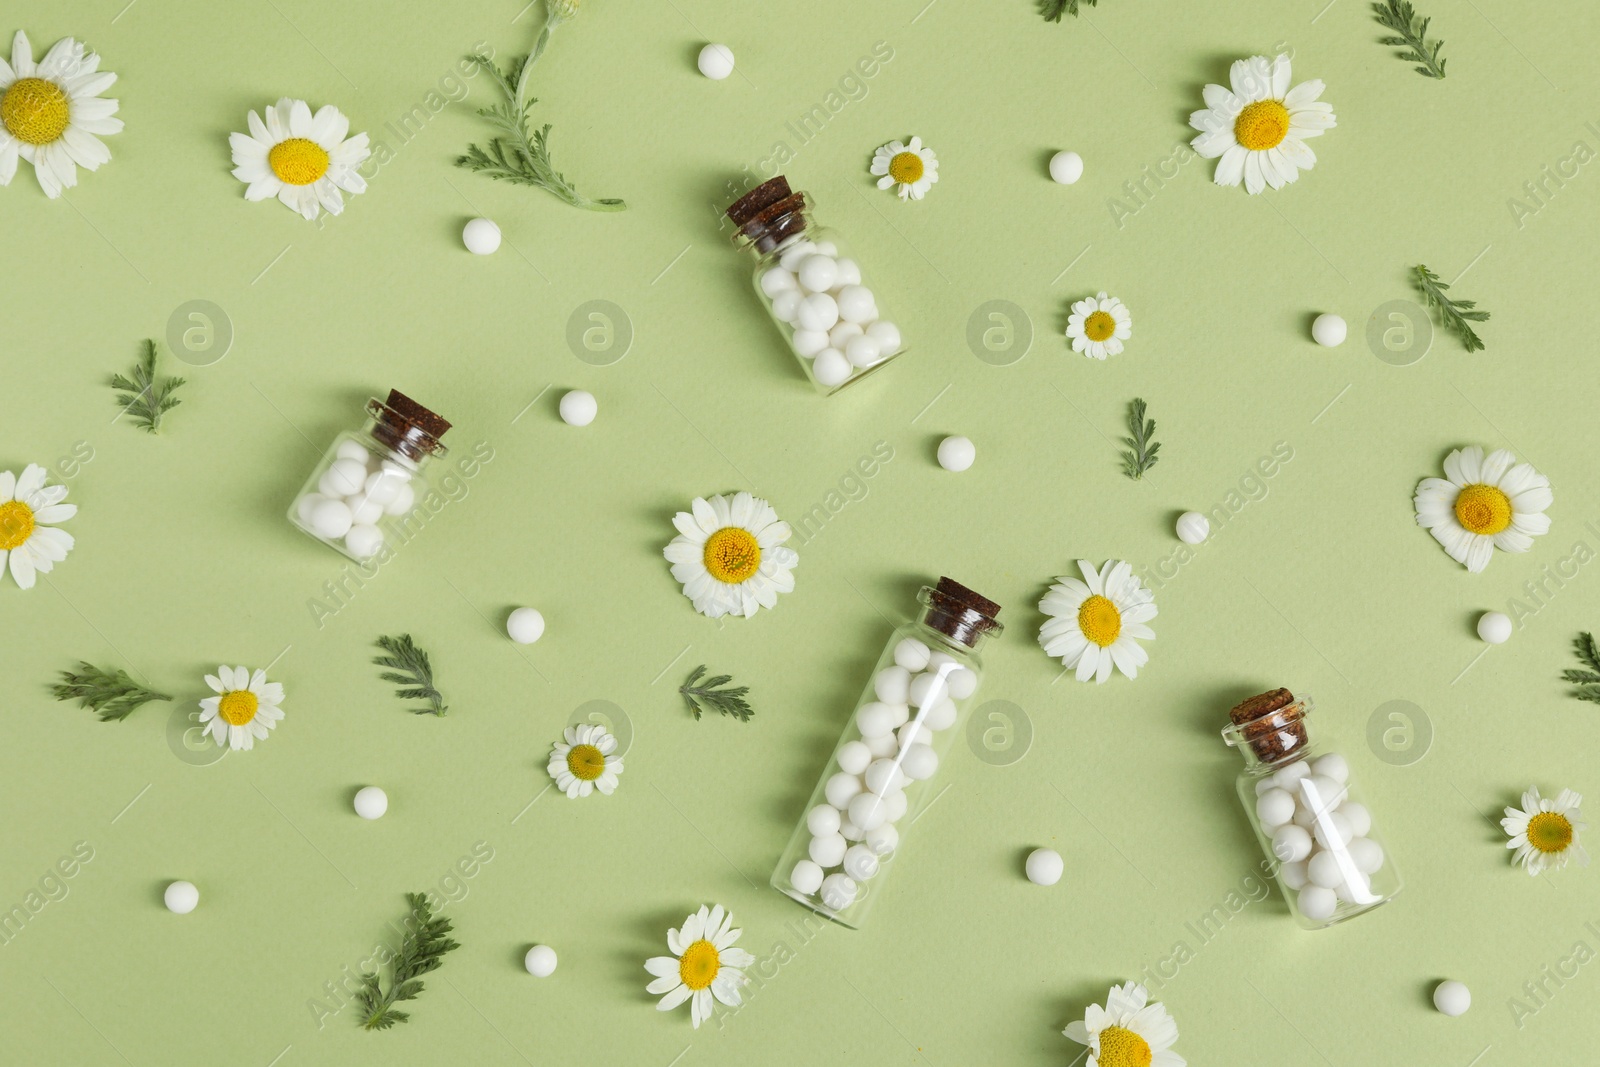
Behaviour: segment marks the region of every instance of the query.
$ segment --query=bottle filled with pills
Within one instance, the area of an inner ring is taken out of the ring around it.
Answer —
[[[291,504],[287,515],[291,524],[354,560],[364,562],[380,554],[388,543],[404,540],[404,525],[418,501],[427,492],[426,469],[430,460],[448,454],[441,440],[451,423],[396,390],[391,390],[386,400],[369,399],[366,406],[367,422],[361,431],[347,431],[337,436]]]
[[[837,233],[814,224],[811,199],[803,192],[792,192],[784,176],[775,177],[750,191],[726,210],[736,228],[735,241],[755,254],[754,289],[812,382],[824,394],[832,393],[882,367],[905,350],[905,342],[897,325],[882,313],[858,263]]]
[[[1238,794],[1265,854],[1274,862],[1277,880],[1294,918],[1307,929],[1321,929],[1375,909],[1398,895],[1403,885],[1392,859],[1377,836],[1372,815],[1352,786],[1350,762],[1337,752],[1312,745],[1305,721],[1313,706],[1310,698],[1296,698],[1289,690],[1280,688],[1248,699],[1232,709],[1223,739],[1243,755],[1246,765],[1237,780]]]
[[[860,926],[902,844],[903,835],[922,807],[939,793],[933,783],[984,675],[978,646],[988,637],[1000,633],[999,605],[946,577],[918,594],[924,607],[918,619],[894,631],[772,876],[773,887],[846,928]]]

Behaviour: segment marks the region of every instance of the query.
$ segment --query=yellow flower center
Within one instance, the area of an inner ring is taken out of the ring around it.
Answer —
[[[1110,1026],[1100,1032],[1099,1037],[1100,1051],[1097,1059],[1101,1067],[1150,1067],[1154,1054],[1145,1039],[1128,1029],[1117,1026]]]
[[[680,958],[680,977],[684,984],[692,990],[698,991],[709,987],[721,968],[719,952],[710,941],[702,939],[690,944]]]
[[[70,114],[70,99],[58,85],[45,79],[29,77],[16,80],[0,99],[0,119],[11,134],[21,141],[33,145],[44,145],[59,139],[69,124]]]
[[[223,694],[219,703],[218,714],[231,726],[244,726],[252,721],[258,711],[258,700],[255,694],[248,690],[234,690]]]
[[[1084,601],[1079,610],[1078,620],[1081,631],[1088,640],[1103,648],[1114,644],[1118,637],[1122,626],[1121,614],[1113,602],[1102,595],[1093,595]]]
[[[269,164],[274,174],[287,185],[304,186],[313,183],[324,176],[329,169],[330,157],[326,150],[311,140],[303,138],[289,138],[275,145],[268,153]]]
[[[1471,533],[1481,535],[1492,535],[1500,533],[1510,526],[1512,519],[1512,508],[1508,496],[1499,488],[1483,484],[1473,484],[1462,488],[1457,497],[1454,509],[1456,517],[1461,526]]]
[[[1102,342],[1112,337],[1117,326],[1114,318],[1109,312],[1098,310],[1089,315],[1084,322],[1084,332],[1087,339],[1096,342]]]
[[[1541,853],[1551,854],[1564,852],[1571,844],[1573,839],[1573,825],[1566,816],[1555,812],[1541,812],[1530,818],[1527,829],[1527,837],[1530,844]]]
[[[1275,147],[1283,141],[1288,132],[1290,121],[1289,113],[1283,103],[1276,100],[1262,100],[1247,105],[1241,112],[1235,122],[1235,136],[1240,145],[1251,151],[1260,151]]]
[[[707,570],[717,581],[729,584],[739,584],[756,573],[761,561],[761,550],[755,535],[743,528],[729,526],[712,533],[705,543],[703,561]]]
[[[595,745],[582,744],[571,747],[567,759],[568,770],[577,778],[584,781],[595,781],[605,772],[605,756]]]
[[[891,159],[888,169],[889,176],[898,184],[912,184],[923,178],[925,167],[922,158],[915,152],[905,151],[897,154]]]
[[[33,510],[26,504],[16,499],[0,504],[0,551],[8,551],[19,547],[27,541],[32,534],[35,524]]]

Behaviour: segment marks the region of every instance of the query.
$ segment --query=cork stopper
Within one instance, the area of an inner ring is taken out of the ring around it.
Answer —
[[[1002,606],[948,577],[941,577],[935,586],[923,588],[918,598],[927,606],[923,621],[931,628],[969,647],[975,647],[981,638],[1001,631],[1004,627],[997,619]]]
[[[371,435],[385,447],[411,461],[420,462],[424,457],[445,455],[447,451],[440,439],[452,427],[450,422],[397,390],[391,389],[385,402],[370,398],[366,408],[375,421]]]
[[[752,189],[728,208],[725,213],[737,228],[738,237],[748,242],[761,253],[769,252],[789,238],[804,232],[807,226],[805,194],[792,191],[785,177],[779,175]]]
[[[1269,764],[1276,763],[1306,748],[1308,743],[1307,733],[1302,719],[1307,709],[1304,701],[1297,701],[1291,691],[1285,688],[1279,688],[1258,695],[1241,702],[1230,711],[1231,725],[1223,733],[1230,744],[1246,743],[1261,762]]]

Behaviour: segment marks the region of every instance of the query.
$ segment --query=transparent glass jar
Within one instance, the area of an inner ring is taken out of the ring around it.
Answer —
[[[751,251],[757,261],[753,276],[755,291],[814,386],[829,395],[882,367],[906,350],[898,325],[883,316],[857,262],[836,232],[815,225],[811,218],[812,203],[806,194],[792,192],[785,178],[778,176],[752,190],[726,210],[736,227],[735,241]]]
[[[440,440],[450,423],[394,389],[385,402],[372,397],[366,404],[368,419],[361,431],[347,431],[337,435],[288,509],[289,521],[304,532],[360,563],[380,554],[386,544],[407,540],[403,524],[429,487],[426,468],[431,458],[445,456],[448,451]]]
[[[1314,706],[1309,698],[1296,699],[1287,689],[1278,689],[1247,700],[1232,710],[1230,725],[1223,730],[1224,741],[1238,750],[1247,762],[1237,781],[1238,794],[1265,854],[1275,863],[1275,876],[1295,919],[1307,929],[1321,929],[1365,913],[1393,899],[1402,889],[1401,877],[1374,830],[1372,815],[1351,784],[1349,762],[1335,751],[1323,751],[1311,743],[1304,719]]]
[[[986,636],[1000,633],[999,606],[946,577],[921,590],[919,600],[926,606],[919,619],[895,629],[771,878],[772,886],[820,914],[852,929],[862,922],[903,842],[902,831],[935,793],[932,783],[979,687],[984,669],[977,648]]]

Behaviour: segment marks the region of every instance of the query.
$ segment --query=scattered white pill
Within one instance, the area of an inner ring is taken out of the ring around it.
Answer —
[[[816,251],[802,260],[796,275],[800,285],[810,293],[825,293],[837,285],[837,263],[829,256]]]
[[[384,534],[378,527],[369,522],[353,522],[345,537],[345,544],[351,553],[359,559],[366,560],[378,554],[384,543]],[[381,512],[375,504],[370,506],[374,508]]]
[[[880,868],[879,856],[863,843],[851,846],[846,852],[842,865],[843,872],[858,883],[871,880],[878,872]]]
[[[853,367],[865,369],[881,361],[883,357],[879,342],[871,337],[862,335],[850,339],[843,351],[846,358]]]
[[[718,43],[708,43],[700,51],[697,58],[697,65],[700,73],[712,80],[725,80],[735,70],[735,58],[730,48]]]
[[[830,777],[824,787],[825,798],[830,805],[837,809],[845,809],[852,798],[861,792],[862,784],[859,776],[841,771]]]
[[[832,296],[824,292],[815,292],[803,298],[797,313],[797,322],[802,329],[829,331],[839,320],[839,311],[838,304]]]
[[[896,664],[912,672],[919,672],[927,666],[930,654],[928,646],[917,638],[908,637],[901,640],[896,646],[893,657]]]
[[[806,896],[814,895],[820,888],[824,878],[824,873],[821,867],[809,859],[802,859],[795,864],[790,876],[790,882],[794,889]]]
[[[939,759],[932,747],[924,743],[914,743],[906,748],[901,763],[901,770],[908,778],[921,781],[932,778],[938,769]]]
[[[1060,854],[1054,850],[1046,848],[1039,848],[1032,851],[1028,856],[1025,863],[1025,871],[1027,879],[1034,884],[1042,886],[1052,886],[1058,883],[1064,872],[1064,861]]]
[[[1081,178],[1084,168],[1082,157],[1078,153],[1071,151],[1058,151],[1049,160],[1049,172],[1052,179],[1059,184],[1074,184]]]
[[[840,911],[850,906],[855,900],[857,893],[857,884],[849,876],[835,873],[826,877],[821,885],[821,895],[824,905],[835,911]]]
[[[896,353],[901,349],[903,341],[899,328],[892,322],[881,319],[870,324],[866,329],[866,334],[879,342],[881,356],[887,357]]]
[[[1338,898],[1332,889],[1316,885],[1309,885],[1299,891],[1297,902],[1300,912],[1307,918],[1315,922],[1319,922],[1332,916],[1337,907]]]
[[[808,849],[810,858],[821,867],[828,868],[839,865],[848,846],[846,841],[841,834],[835,832],[831,834],[813,836]]]
[[[1182,514],[1176,522],[1176,533],[1179,539],[1188,545],[1197,545],[1202,543],[1209,537],[1210,529],[1209,519],[1203,514],[1195,511],[1190,511]]]
[[[525,968],[531,976],[542,978],[547,977],[554,973],[557,967],[558,961],[557,953],[550,946],[536,945],[529,949],[525,956]]]
[[[833,348],[825,348],[816,355],[813,370],[816,380],[824,386],[830,388],[844,383],[855,371],[843,353]]]
[[[886,855],[893,851],[898,845],[898,831],[892,823],[886,823],[870,831],[866,831],[862,842],[877,855],[881,857]]]
[[[760,282],[760,287],[763,293],[769,297],[775,297],[786,291],[795,291],[797,287],[797,281],[794,273],[781,266],[775,266],[763,273]]]
[[[364,820],[375,820],[382,817],[387,811],[388,799],[384,790],[376,786],[366,786],[357,791],[353,801],[354,810]]]
[[[1259,795],[1257,799],[1256,808],[1257,815],[1266,830],[1275,831],[1278,827],[1290,822],[1295,812],[1295,799],[1283,789],[1274,788]]]
[[[1316,343],[1325,347],[1334,347],[1343,343],[1347,336],[1347,324],[1340,315],[1324,312],[1316,317],[1312,325],[1312,335]]]
[[[1465,984],[1454,980],[1446,980],[1437,985],[1433,993],[1433,1002],[1438,1011],[1448,1016],[1457,1017],[1469,1010],[1471,1003],[1471,992]]]
[[[518,644],[529,645],[538,641],[544,633],[546,624],[541,612],[531,607],[519,607],[511,612],[507,618],[506,629],[508,637]]]
[[[942,439],[937,450],[937,460],[940,466],[946,470],[954,472],[963,472],[970,468],[975,460],[975,447],[972,441],[964,436],[952,436]]]
[[[827,804],[819,804],[809,811],[807,817],[807,826],[813,836],[821,836],[838,832],[841,824],[841,815],[837,809]]]
[[[1477,633],[1483,641],[1492,644],[1504,644],[1513,634],[1513,623],[1505,613],[1490,611],[1480,616],[1477,625]]]
[[[1314,775],[1326,777],[1337,783],[1344,783],[1348,781],[1350,771],[1348,761],[1341,755],[1337,753],[1328,753],[1312,761],[1311,768]]]
[[[482,217],[469,220],[463,228],[462,239],[465,246],[471,253],[478,255],[488,255],[497,251],[502,242],[502,235],[497,223]]]
[[[1310,833],[1302,827],[1292,824],[1279,827],[1272,835],[1272,850],[1277,859],[1285,863],[1306,859],[1310,854],[1313,842]]]
[[[337,539],[348,533],[352,524],[352,515],[350,509],[342,500],[332,499],[323,499],[312,508],[310,514],[310,524],[314,532],[325,539]]]
[[[562,420],[569,425],[580,427],[589,425],[597,415],[598,407],[596,398],[591,393],[581,390],[572,390],[563,395],[558,406],[559,414]]]
[[[164,891],[164,902],[168,910],[176,914],[187,914],[193,911],[199,902],[199,892],[196,886],[188,881],[181,880],[170,883]]]

